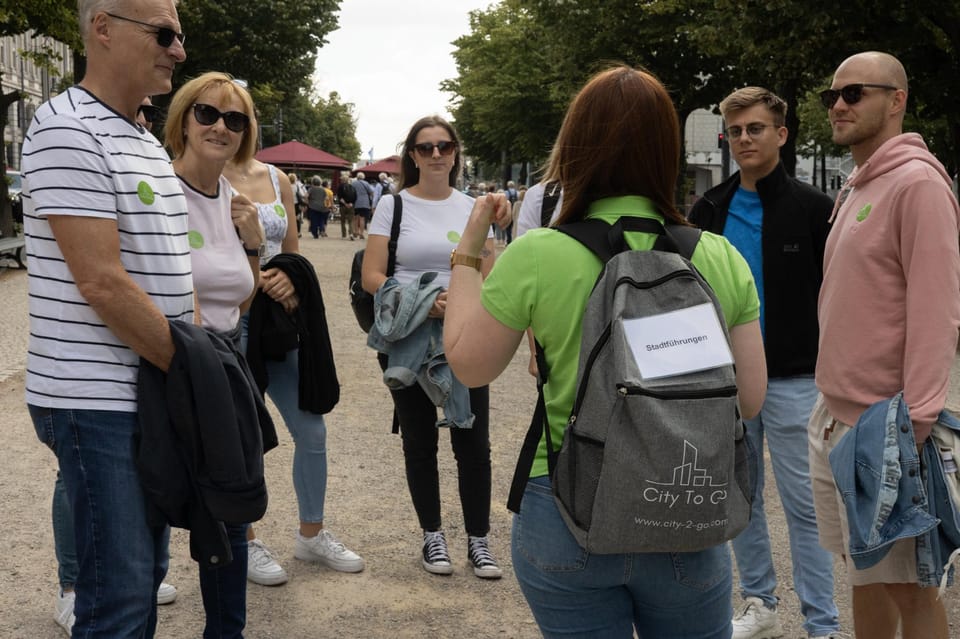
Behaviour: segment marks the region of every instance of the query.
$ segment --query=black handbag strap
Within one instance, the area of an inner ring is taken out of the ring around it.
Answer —
[[[396,263],[396,255],[402,217],[402,197],[398,194],[392,194],[394,206],[393,219],[390,238],[388,244],[388,261],[386,275],[390,277],[394,275]]]
[[[560,183],[556,181],[544,183],[544,193],[541,205],[541,227],[549,227],[555,209],[560,197],[561,191]]]

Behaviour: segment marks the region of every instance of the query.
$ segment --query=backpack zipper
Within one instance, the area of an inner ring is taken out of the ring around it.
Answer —
[[[629,386],[622,384],[617,384],[617,391],[621,396],[638,395],[648,396],[656,399],[669,400],[698,399],[704,399],[724,397],[729,397],[737,394],[737,387],[733,385],[721,387],[715,389],[694,391],[674,391],[660,392],[634,386]]]

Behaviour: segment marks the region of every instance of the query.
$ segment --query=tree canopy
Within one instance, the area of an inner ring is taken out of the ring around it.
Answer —
[[[906,0],[852,0],[840,4],[818,0],[505,0],[487,9],[471,13],[471,32],[455,41],[458,76],[442,86],[454,94],[452,109],[468,150],[484,162],[498,163],[505,152],[510,161],[541,161],[560,124],[569,99],[595,71],[614,62],[644,67],[656,74],[670,90],[682,120],[695,108],[712,108],[729,92],[749,84],[768,87],[788,102],[788,143],[781,152],[786,168],[795,170],[795,147],[829,146],[823,138],[826,114],[815,99],[806,99],[810,92],[829,85],[831,74],[842,60],[858,51],[883,50],[902,60],[911,80],[906,129],[921,131],[928,144],[953,175],[960,165],[960,85],[953,81],[960,69],[960,2],[941,0],[917,3]],[[818,119],[819,123],[803,124],[803,118]]]

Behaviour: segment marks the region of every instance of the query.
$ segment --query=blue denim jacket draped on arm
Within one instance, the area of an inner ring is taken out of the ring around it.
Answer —
[[[471,411],[468,389],[455,378],[446,361],[442,341],[443,323],[438,319],[428,317],[429,311],[443,287],[436,283],[437,272],[425,272],[410,284],[400,285],[394,277],[389,277],[374,295],[374,322],[368,337],[367,345],[388,356],[388,364],[383,376],[385,384],[392,389],[408,387],[418,383],[435,406],[443,406],[444,417],[437,421],[437,426],[471,428],[475,417]]]
[[[896,541],[912,537],[916,538],[918,583],[924,587],[937,585],[944,573],[944,563],[960,542],[960,519],[947,491],[939,453],[929,438],[923,450],[923,465],[918,453],[907,406],[901,393],[894,397],[874,404],[863,413],[854,428],[847,433],[830,453],[830,462],[835,480],[844,502],[850,531],[849,554],[855,566],[861,570],[873,566],[885,556]],[[937,424],[955,430],[960,430],[960,422],[948,412],[941,411]]]

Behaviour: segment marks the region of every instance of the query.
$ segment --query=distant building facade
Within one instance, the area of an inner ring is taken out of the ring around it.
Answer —
[[[34,37],[32,31],[21,34],[0,38],[0,85],[4,94],[18,90],[22,97],[10,106],[7,113],[7,123],[3,130],[3,159],[8,168],[20,169],[20,152],[24,139],[24,135],[38,107],[56,93],[59,87],[65,86],[62,82],[73,83],[73,53],[69,47],[48,37]],[[54,70],[39,66],[20,52],[40,52],[46,48],[51,50],[61,57],[54,64]]]

